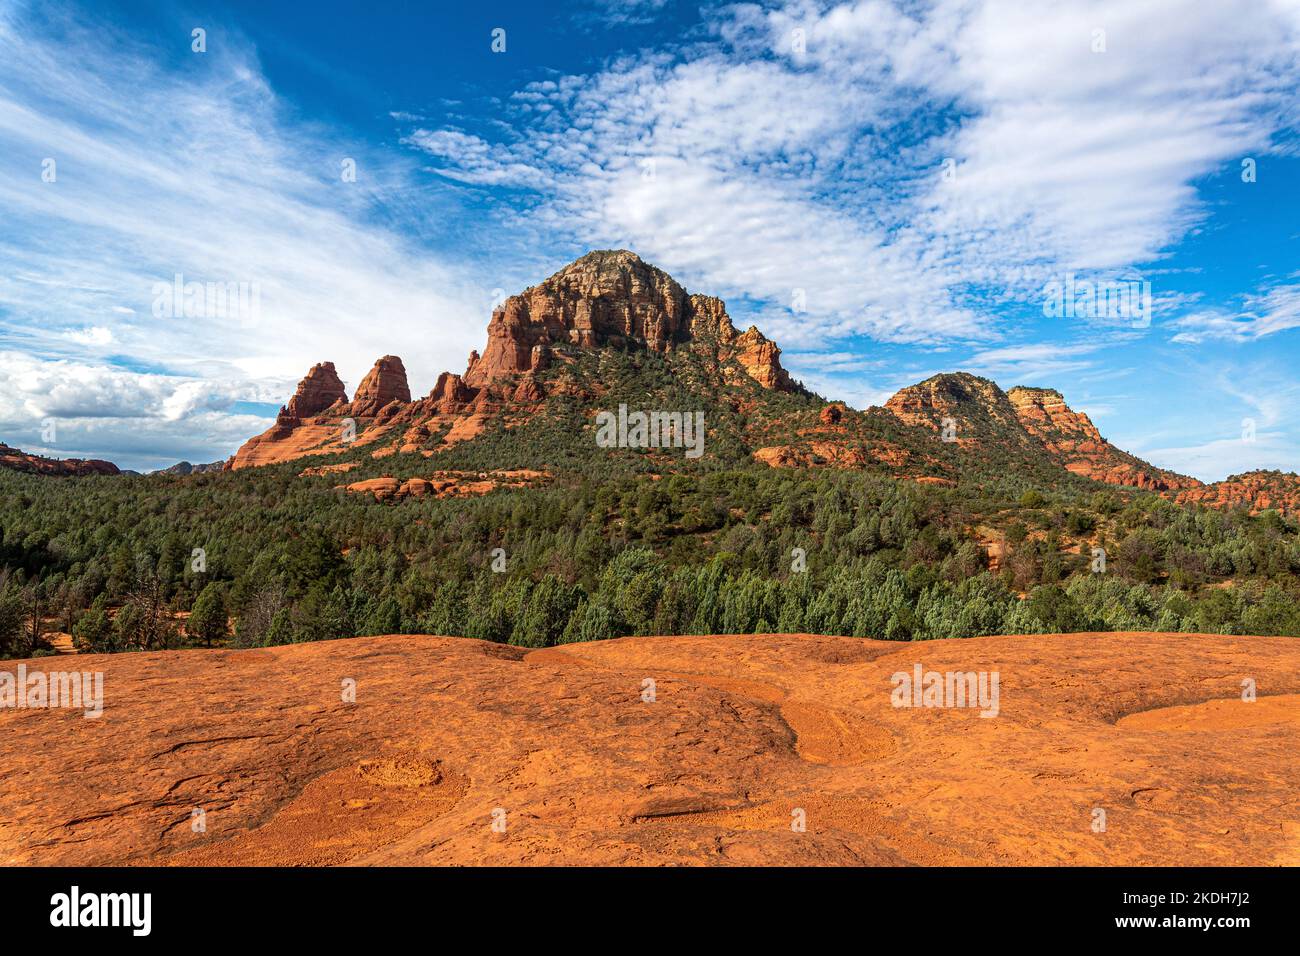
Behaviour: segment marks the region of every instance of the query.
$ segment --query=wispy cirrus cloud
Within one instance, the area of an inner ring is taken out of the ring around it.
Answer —
[[[1247,296],[1240,311],[1235,313],[1219,309],[1208,309],[1193,312],[1169,323],[1170,328],[1178,330],[1170,341],[1185,344],[1198,344],[1211,341],[1248,342],[1300,327],[1300,284],[1281,284],[1261,293]]]
[[[440,370],[460,367],[469,349],[478,344],[495,282],[476,284],[472,269],[415,241],[428,218],[442,211],[410,156],[379,151],[342,133],[291,118],[266,82],[249,43],[234,30],[210,28],[207,54],[190,53],[188,35],[175,38],[186,59],[169,70],[168,57],[108,24],[54,12],[55,27],[27,18],[22,7],[0,7],[0,206],[6,226],[0,234],[0,340],[45,369],[5,367],[16,384],[36,382],[50,389],[45,399],[22,387],[0,404],[0,431],[12,441],[35,440],[35,416],[65,416],[64,454],[78,453],[82,425],[92,420],[101,441],[115,418],[141,449],[157,422],[229,414],[238,428],[206,428],[220,439],[207,456],[229,454],[231,434],[249,435],[250,416],[229,411],[260,381],[282,401],[311,363],[330,358],[354,385],[376,357],[394,351],[393,326],[418,327],[422,334],[404,336],[414,389],[429,388]],[[177,275],[187,282],[243,283],[259,288],[259,314],[187,318],[170,310],[156,315],[156,286],[172,284]],[[163,465],[175,442],[159,431],[159,445],[148,459],[129,459],[131,465]],[[344,161],[355,163],[355,182],[344,176]]]
[[[975,351],[962,365],[964,369],[994,379],[1009,388],[1015,385],[1032,385],[1053,380],[1064,374],[1082,371],[1093,367],[1096,363],[1094,356],[1102,347],[1101,343],[1033,343]]]

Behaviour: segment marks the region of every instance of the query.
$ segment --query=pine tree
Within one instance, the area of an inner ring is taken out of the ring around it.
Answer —
[[[227,635],[228,617],[222,589],[216,582],[211,582],[206,585],[196,601],[186,625],[187,634],[193,639],[203,641],[206,647],[211,648],[214,641],[224,640]]]

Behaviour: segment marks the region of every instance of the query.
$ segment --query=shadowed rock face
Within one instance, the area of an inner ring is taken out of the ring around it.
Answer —
[[[906,643],[798,635],[629,638],[534,651],[459,638],[392,636],[253,649],[77,656],[76,668],[104,671],[104,714],[96,720],[66,711],[0,709],[0,760],[10,784],[0,790],[0,860],[9,865],[196,864],[693,864],[1294,865],[1300,861],[1300,820],[1295,813],[1295,780],[1300,778],[1300,642],[1287,638],[1124,633],[1014,636]],[[896,673],[912,674],[919,663],[925,672],[998,674],[997,716],[982,718],[978,707],[895,707]],[[1260,697],[1243,703],[1240,680],[1254,678]],[[189,826],[194,808],[205,810],[205,833]],[[355,701],[342,699],[343,680],[355,680]],[[1093,831],[1097,808],[1105,812],[1105,832]],[[647,676],[654,680],[654,700],[642,699]],[[801,810],[806,830],[790,825]]]
[[[219,471],[223,469],[224,462],[218,462],[195,464],[185,461],[181,461],[165,469],[161,469],[161,473],[184,476]]]

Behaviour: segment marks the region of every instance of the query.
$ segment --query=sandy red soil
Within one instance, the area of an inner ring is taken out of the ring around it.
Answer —
[[[1300,641],[1284,638],[1157,634],[1077,634],[986,638],[905,644],[797,635],[635,638],[532,652],[457,638],[393,636],[245,651],[192,651],[57,658],[57,666],[104,670],[106,708],[98,720],[63,710],[0,710],[0,861],[9,864],[1219,864],[1300,864]],[[983,719],[975,709],[894,708],[890,675],[919,663],[927,670],[998,671],[1000,714]],[[342,701],[342,682],[356,680],[356,703]],[[1246,678],[1255,681],[1257,701],[1240,699]],[[641,699],[646,678],[654,680],[655,701]],[[193,811],[202,808],[206,829],[195,833]]]

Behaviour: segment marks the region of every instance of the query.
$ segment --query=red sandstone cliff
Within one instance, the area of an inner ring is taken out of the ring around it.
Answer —
[[[1252,514],[1274,509],[1286,516],[1300,516],[1300,475],[1279,471],[1261,470],[1231,476],[1223,481],[1182,491],[1176,497],[1176,501],[1186,504],[1197,503],[1218,509],[1247,508]]]
[[[1047,450],[1071,472],[1109,484],[1132,486],[1160,492],[1199,488],[1203,485],[1196,479],[1158,468],[1116,447],[1104,439],[1086,414],[1072,411],[1060,393],[1052,389],[1016,387],[1007,392],[1007,396],[1024,427],[1044,444]]]
[[[662,353],[688,347],[709,357],[731,384],[747,376],[764,388],[791,392],[795,387],[780,362],[780,349],[753,326],[742,334],[735,329],[721,299],[688,293],[668,275],[627,251],[591,252],[525,292],[507,299],[491,316],[484,353],[471,352],[464,375],[443,372],[428,397],[412,402],[404,365],[398,356],[383,356],[360,383],[350,403],[332,363],[314,365],[271,428],[246,442],[228,463],[234,469],[341,450],[352,438],[364,445],[391,434],[398,449],[417,451],[437,432],[445,444],[472,437],[482,428],[485,416],[504,411],[525,412],[548,397],[541,376],[553,363],[556,350],[611,348],[644,349]]]
[[[339,378],[332,362],[322,362],[312,367],[299,384],[294,394],[282,411],[282,415],[293,418],[306,418],[319,414],[337,403],[345,403],[347,399],[343,384]]]
[[[688,345],[716,347],[721,361],[734,358],[755,381],[767,388],[790,390],[793,386],[779,361],[780,350],[754,327],[738,334],[719,298],[688,294],[672,277],[625,250],[590,252],[541,283],[507,299],[493,314],[488,329],[488,341],[481,358],[474,352],[463,381],[474,388],[508,376],[545,369],[553,347],[567,345],[581,348],[644,347],[660,353]]]
[[[0,467],[23,472],[64,477],[94,475],[116,475],[121,473],[118,467],[109,461],[96,459],[54,459],[27,453],[0,442]]]
[[[373,367],[361,381],[350,405],[349,413],[354,416],[374,416],[391,403],[409,403],[411,399],[405,367],[399,357],[389,355],[378,359]]]

